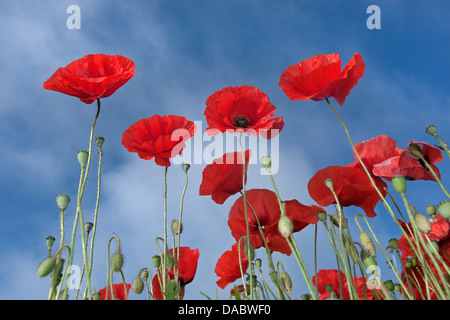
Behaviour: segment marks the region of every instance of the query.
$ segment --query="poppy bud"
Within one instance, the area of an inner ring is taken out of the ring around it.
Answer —
[[[46,239],[46,243],[49,251],[50,251],[55,241],[55,238],[54,237],[50,235],[50,237],[49,235]]]
[[[62,273],[65,261],[65,259],[60,258],[57,262],[55,266],[54,271],[52,277],[52,286],[55,287],[61,282],[62,278]]]
[[[374,257],[376,257],[377,256],[376,249],[375,245],[372,239],[367,233],[363,232],[361,232],[360,236],[360,240],[362,245],[368,253]]]
[[[395,250],[398,250],[399,246],[398,248],[398,243],[397,239],[393,238],[388,241],[388,242],[391,247]]]
[[[437,210],[440,215],[444,218],[446,219],[450,219],[450,201],[443,201],[437,205]]]
[[[122,254],[118,252],[119,253],[114,254],[111,261],[112,269],[113,272],[120,272],[121,268],[122,269],[124,261],[124,258]]]
[[[181,234],[183,230],[183,224],[177,220],[173,220],[171,226],[172,232],[176,235]]]
[[[426,234],[430,233],[431,229],[431,224],[429,220],[423,214],[416,212],[414,215],[414,220],[417,225],[418,229],[422,232]]]
[[[86,163],[87,162],[89,153],[86,151],[81,150],[83,151],[78,151],[77,154],[77,158],[81,166],[84,166]]]
[[[311,295],[309,294],[305,294],[301,295],[301,300],[311,300]]]
[[[271,158],[268,156],[263,156],[261,159],[261,163],[264,168],[266,169],[270,169],[271,167]]]
[[[393,292],[395,290],[395,286],[392,280],[388,280],[384,282],[384,284],[387,290]]]
[[[165,257],[165,267],[170,270],[174,268],[175,262],[174,256],[169,252],[166,252]]]
[[[432,205],[427,205],[425,208],[426,212],[432,217],[434,217],[436,214],[436,209],[435,205],[431,204]]]
[[[341,221],[341,217],[339,215],[335,214],[334,215],[330,215],[332,223],[336,226],[339,227]],[[343,228],[347,228],[348,224],[348,220],[344,217],[342,217],[342,226]]]
[[[257,278],[254,274],[250,280],[250,277],[245,278],[250,285],[250,281],[252,281],[251,285],[254,287],[258,286],[257,285]]]
[[[258,258],[255,260],[255,264],[258,269],[261,268],[262,264],[262,260]]]
[[[396,291],[400,293],[401,293],[401,291],[402,289],[400,284],[399,283],[395,283],[394,285],[395,291]]]
[[[358,264],[359,260],[359,256],[358,251],[352,242],[348,240],[346,236],[344,235],[343,239],[344,245],[348,254],[352,260],[355,264]]]
[[[49,257],[51,258],[48,258],[41,263],[37,271],[37,276],[41,278],[42,277],[44,277],[51,273],[54,268],[56,264],[56,259],[53,257]]]
[[[86,222],[85,224],[85,228],[86,232],[90,232],[91,231],[93,227],[93,223],[91,222]]]
[[[426,127],[426,133],[427,133],[431,135],[436,136],[437,134],[437,130],[435,125],[430,125]]]
[[[405,194],[406,192],[406,180],[404,176],[396,176],[391,179],[391,182],[395,190],[400,194]]]
[[[363,260],[364,266],[365,264],[366,268],[368,268],[372,266],[377,266],[377,264],[376,259],[372,256],[371,256],[368,254]]]
[[[255,257],[255,253],[254,249],[251,244],[247,241],[246,242],[244,248],[244,252],[247,257],[249,261],[253,261],[253,260]]]
[[[190,168],[190,164],[185,163],[183,164],[182,165],[182,170],[186,173]]]
[[[145,280],[147,280],[149,276],[149,272],[146,270],[142,270],[140,274],[141,277]]]
[[[325,211],[319,211],[317,214],[318,219],[323,222],[326,222],[327,220],[327,215]]]
[[[153,266],[157,269],[161,266],[161,257],[158,255],[154,255],[152,258],[152,262]]]
[[[132,290],[137,294],[141,294],[144,288],[144,283],[142,279],[138,276],[133,282],[132,286]]]
[[[104,137],[100,136],[98,136],[95,141],[98,147],[101,147],[103,144],[105,140]]]
[[[70,201],[70,200],[69,196],[65,195],[66,194],[61,194],[56,197],[56,201],[58,206],[61,210],[65,210],[67,207]]]
[[[279,220],[278,223],[279,232],[280,232],[282,236],[286,238],[292,235],[293,231],[293,225],[291,221],[286,215],[282,215]]]
[[[286,271],[283,270],[281,274],[281,282],[283,286],[289,294],[291,294],[293,293],[292,288],[292,281],[289,275]]]
[[[419,146],[414,144],[410,144],[408,147],[408,148],[413,155],[420,158],[424,156],[423,155],[422,151]]]
[[[427,250],[432,253],[438,253],[439,251],[439,246],[437,242],[438,241],[432,240],[428,240],[426,244]]]
[[[393,248],[392,247],[388,245],[386,248],[386,249],[389,253],[393,253]]]
[[[329,189],[333,189],[333,180],[331,179],[326,179],[324,183],[325,183],[325,184]]]

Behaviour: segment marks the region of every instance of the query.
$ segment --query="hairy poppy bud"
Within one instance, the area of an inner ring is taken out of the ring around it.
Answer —
[[[395,190],[400,194],[405,194],[406,192],[406,180],[404,176],[396,176],[391,179],[391,182]]]
[[[152,258],[152,262],[153,266],[157,269],[161,266],[161,257],[158,255],[154,255]]]
[[[263,156],[261,159],[261,163],[264,168],[266,169],[270,169],[271,167],[271,158],[268,156]]]
[[[448,201],[443,201],[438,204],[437,206],[437,210],[440,215],[444,218],[446,219],[450,219],[450,201],[446,200]]]
[[[292,288],[292,281],[289,275],[286,271],[283,270],[281,274],[281,282],[283,286],[289,294],[291,294],[293,293]]]
[[[88,159],[89,153],[86,151],[81,150],[83,151],[77,151],[77,158],[81,166],[84,166],[86,163]]]
[[[56,197],[56,201],[58,206],[61,210],[65,210],[67,207],[70,201],[70,200],[69,196],[65,195],[66,194],[61,194]]]
[[[181,234],[183,230],[183,224],[178,220],[173,220],[171,226],[172,232],[176,235]]]
[[[37,276],[40,277],[44,277],[51,273],[53,270],[56,264],[56,259],[57,258],[52,257],[48,258],[41,263],[37,271]]]
[[[341,218],[338,214],[333,214],[335,215],[330,215],[332,223],[336,226],[339,227],[340,225],[341,220],[342,220],[342,226],[343,228],[347,228],[348,226],[348,220],[344,217]]]
[[[124,261],[124,258],[122,254],[120,253],[115,253],[111,260],[112,270],[114,272],[120,272],[121,268],[122,269]]]
[[[414,215],[414,220],[417,225],[418,229],[422,232],[426,234],[430,233],[431,231],[431,224],[429,220],[423,214],[416,212]]]
[[[344,234],[343,237],[344,235],[343,239],[344,245],[348,254],[352,260],[355,264],[358,264],[359,260],[359,256],[357,248],[354,245],[351,241],[350,242]]]
[[[140,274],[141,277],[145,280],[147,280],[149,276],[149,272],[146,270],[142,270]]]
[[[437,135],[437,130],[435,125],[431,125],[427,126],[425,131],[429,134],[435,136]]]
[[[376,257],[377,256],[376,249],[375,245],[372,239],[367,233],[363,232],[361,232],[360,236],[360,240],[362,245],[368,253],[374,257]]]
[[[293,231],[293,225],[291,221],[286,215],[282,215],[279,220],[278,223],[279,232],[280,232],[282,236],[286,238],[292,235]]]
[[[137,294],[141,294],[144,288],[144,283],[142,279],[138,276],[133,282],[132,286],[132,290]]]

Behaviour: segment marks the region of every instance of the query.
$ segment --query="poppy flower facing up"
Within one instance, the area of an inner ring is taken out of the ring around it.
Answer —
[[[130,126],[122,135],[122,144],[129,152],[136,152],[141,159],[150,160],[154,158],[157,165],[169,167],[171,164],[169,159],[181,154],[182,150],[185,148],[185,141],[195,135],[197,129],[194,123],[181,116],[171,115],[161,116],[155,115],[149,118],[142,119]]]
[[[409,147],[405,149],[398,155],[388,159],[375,165],[374,166],[372,171],[374,175],[390,180],[397,175],[403,176],[409,180],[428,180],[435,181],[433,176],[422,160],[418,157],[412,154]],[[440,173],[438,168],[433,164],[442,160],[443,158],[442,152],[437,148],[427,143],[411,141],[409,145],[415,145],[419,147],[423,155],[424,159],[428,162],[435,173],[440,179]]]
[[[232,248],[224,253],[222,255],[218,260],[215,269],[216,275],[221,278],[216,282],[219,287],[223,289],[229,284],[233,282],[241,277],[241,268],[239,262],[240,258],[242,266],[242,271],[245,275],[248,265],[248,259],[244,253],[243,248],[245,242],[241,242],[240,251],[239,255],[239,248],[238,243],[233,244]]]
[[[125,288],[123,283],[119,283],[121,284],[116,284],[112,285],[113,293],[114,295],[114,299],[119,300],[126,300],[126,296],[127,296],[131,287],[131,284],[126,284],[126,294],[125,292]],[[105,300],[106,296],[106,287],[102,289],[97,292],[100,293],[100,300]],[[112,300],[111,289],[111,285],[108,290],[108,300]]]
[[[265,138],[269,139],[277,135],[284,127],[284,123],[281,116],[273,119],[276,107],[270,103],[268,96],[257,88],[252,86],[245,85],[236,87],[227,87],[217,91],[209,97],[206,102],[207,107],[204,112],[209,127],[205,131],[210,135],[216,135],[220,132],[224,133],[228,132],[232,133],[245,132],[249,135],[260,135]]]
[[[334,97],[337,102],[342,106],[351,90],[357,83],[364,73],[365,65],[361,56],[359,53],[355,53],[351,60],[350,60],[341,72],[341,61],[338,53],[334,53],[326,55],[320,54],[314,57],[309,58],[287,68],[280,77],[279,86],[291,100],[306,100],[310,99],[316,101],[324,100],[330,97]]]
[[[201,195],[211,195],[211,198],[218,204],[222,204],[231,196],[239,192],[243,189],[243,161],[241,152],[236,152],[232,153],[226,153],[220,158],[214,159],[212,163],[206,166],[202,174],[202,182],[200,186],[199,193]],[[251,154],[251,150],[247,150],[245,153],[246,177],[247,179],[247,170],[249,161]]]
[[[290,256],[291,252],[289,245],[286,240],[280,233],[278,227],[278,222],[281,216],[281,212],[276,195],[273,191],[265,189],[254,189],[246,191],[247,209],[250,238],[250,244],[256,249],[265,246],[264,239],[270,249]],[[286,214],[293,224],[294,227],[293,232],[298,232],[310,224],[314,224],[318,222],[317,213],[324,210],[318,206],[306,206],[300,203],[296,200],[284,201],[286,205]],[[241,196],[233,205],[230,210],[228,222],[233,237],[238,241],[242,237],[247,235],[245,211],[243,197]],[[265,238],[263,239],[260,231],[258,227],[258,220]],[[256,213],[257,221],[255,218]]]
[[[68,95],[77,97],[83,102],[89,104],[100,98],[108,97],[135,75],[135,65],[133,61],[123,56],[119,55],[90,54],[72,62],[65,67],[60,68],[48,79],[44,83],[43,88],[63,93]]]
[[[372,185],[368,176],[360,169],[356,167],[352,167],[330,166],[317,172],[308,182],[308,190],[311,197],[321,206],[328,206],[332,204],[336,204],[335,198],[330,189],[325,185],[325,181],[330,178],[333,182],[333,187],[341,206],[357,206],[364,210],[368,218],[377,216],[374,210],[380,199],[379,195]],[[375,182],[383,197],[388,193],[383,189],[387,187],[386,183],[379,178],[375,177]]]

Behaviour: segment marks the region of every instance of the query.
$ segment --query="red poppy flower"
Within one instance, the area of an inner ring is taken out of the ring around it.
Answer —
[[[78,97],[84,103],[90,104],[97,99],[107,97],[111,95],[136,74],[134,69],[135,65],[133,61],[125,57],[118,55],[90,54],[72,62],[65,67],[60,68],[48,79],[44,83],[43,88],[63,93],[72,96]]]
[[[123,283],[119,283],[121,284],[113,284],[112,286],[114,297],[117,300],[127,300],[126,297],[128,294],[131,287],[131,284],[126,284],[126,294],[125,292],[125,288]],[[102,289],[97,292],[100,293],[100,300],[105,300],[106,296],[106,287]],[[112,300],[111,289],[111,285],[108,290],[108,300]]]
[[[195,135],[197,129],[194,123],[181,116],[171,115],[161,116],[155,115],[149,118],[142,119],[132,125],[123,133],[122,140],[122,144],[129,152],[136,152],[141,159],[150,160],[154,158],[157,165],[169,167],[171,164],[169,159],[181,154],[185,146],[185,141]]]
[[[431,223],[431,231],[426,236],[422,234],[422,238],[427,244],[428,238],[437,242],[440,256],[446,265],[450,265],[450,222],[446,219],[442,218],[438,213],[435,217],[435,221]],[[432,260],[420,243],[415,242],[413,235],[409,232],[412,228],[411,223],[406,224],[401,221],[399,221],[409,239],[416,247],[420,247],[420,249],[432,271],[438,277],[438,272]],[[402,255],[402,260],[405,261],[410,258],[415,256],[414,250],[410,246],[407,238],[403,234],[398,240],[398,245]],[[443,273],[444,274],[447,272],[438,260],[438,265]]]
[[[265,246],[264,239],[271,250],[290,255],[291,251],[289,245],[284,237],[279,233],[278,224],[281,214],[281,212],[275,192],[265,189],[253,189],[246,192],[247,208],[250,238],[250,244],[256,249]],[[293,232],[298,232],[310,224],[314,224],[318,222],[317,213],[324,210],[317,206],[306,206],[300,203],[296,200],[283,201],[286,205],[286,214],[293,224],[294,227]],[[242,196],[236,200],[231,209],[229,215],[228,224],[231,230],[232,236],[238,241],[243,236],[247,236],[244,202]],[[259,220],[264,237],[263,239],[258,226]]]
[[[199,195],[211,195],[211,198],[218,204],[222,204],[231,196],[237,193],[243,189],[243,169],[242,152],[235,152],[233,153],[226,153],[220,158],[214,159],[212,163],[206,166],[202,174],[202,180],[199,191]],[[251,150],[247,150],[245,153],[246,174],[245,179],[247,179],[247,170],[251,154]]]
[[[319,270],[317,274],[317,289],[320,295],[319,299],[324,300],[330,298],[330,295],[327,291],[325,285],[332,285],[332,291],[338,299],[343,300],[350,300],[350,296],[346,277],[344,273],[340,271],[333,269],[327,270]],[[374,299],[374,295],[373,290],[367,287],[366,282],[363,277],[353,277],[352,280],[354,287],[355,285],[359,299],[370,300]],[[312,276],[312,283],[316,286],[316,276]]]
[[[241,278],[241,268],[239,263],[239,259],[241,259],[242,271],[245,275],[248,265],[248,259],[244,253],[243,248],[245,242],[241,242],[240,253],[238,252],[239,248],[238,243],[233,244],[232,248],[224,253],[222,255],[218,260],[215,269],[216,275],[221,278],[216,282],[219,287],[223,289],[229,284],[240,278]]]
[[[390,158],[401,155],[402,149],[396,146],[396,141],[388,136],[384,135],[380,135],[376,137],[356,144],[355,143],[355,148],[361,159],[368,170],[371,174],[374,166]],[[357,161],[347,166],[356,167],[363,169],[356,156],[355,152],[353,152]]]
[[[309,100],[320,101],[333,96],[337,102],[342,105],[353,87],[355,86],[364,73],[365,65],[360,54],[356,53],[341,72],[341,61],[338,53],[325,55],[321,54],[307,59],[289,67],[283,72],[280,78],[279,85],[288,97],[292,100]]]
[[[420,158],[413,155],[408,147],[402,151],[399,155],[388,159],[380,163],[375,164],[372,171],[374,175],[390,180],[394,177],[400,175],[410,180],[428,180],[435,181],[434,177]],[[432,163],[437,163],[443,159],[442,152],[437,148],[427,143],[411,141],[409,145],[417,145],[420,149],[424,158],[430,165],[433,170],[440,179],[440,173],[438,168]]]
[[[227,132],[234,133],[243,131],[250,135],[261,135],[265,138],[269,139],[277,135],[284,127],[284,123],[281,116],[273,118],[276,108],[275,106],[271,104],[266,94],[255,87],[244,85],[236,87],[227,87],[221,90],[217,91],[208,98],[206,102],[207,107],[204,112],[208,124],[207,133],[210,135],[216,135],[220,132],[224,133]]]
[[[377,216],[374,210],[380,199],[379,195],[372,185],[368,176],[360,169],[356,167],[351,167],[331,166],[324,169],[320,170],[312,177],[308,183],[308,188],[310,196],[321,206],[328,206],[332,204],[336,204],[335,198],[330,189],[325,185],[325,181],[330,178],[333,182],[333,187],[341,205],[345,207],[348,206],[357,206],[364,210],[368,218]],[[379,178],[375,177],[375,182],[383,197],[388,193],[384,188],[387,187],[386,183]]]

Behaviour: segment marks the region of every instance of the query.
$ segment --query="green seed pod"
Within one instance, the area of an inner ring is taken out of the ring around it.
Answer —
[[[332,293],[333,288],[332,284],[325,284],[325,289],[327,293],[331,294],[331,291]]]
[[[432,217],[434,217],[435,216],[437,212],[436,211],[436,206],[432,204],[431,205],[427,205],[425,208],[426,212]]]
[[[420,213],[416,212],[414,215],[414,220],[419,230],[424,233],[427,234],[431,232],[431,224],[427,217]]]
[[[61,282],[62,278],[62,274],[65,261],[64,259],[60,258],[57,262],[52,275],[52,286],[55,287]]]
[[[190,168],[190,164],[186,163],[183,163],[182,166],[182,170],[186,173]]]
[[[330,215],[331,220],[333,224],[337,227],[339,227],[341,218],[338,214],[332,214],[334,215]],[[342,226],[343,228],[347,228],[348,226],[348,220],[344,217],[342,217]]]
[[[292,235],[293,231],[293,224],[289,218],[285,215],[282,215],[279,220],[278,222],[278,226],[280,234],[284,237],[286,238]]]
[[[369,268],[371,266],[376,266],[377,264],[377,263],[374,257],[371,255],[365,250],[361,250],[360,256],[361,254],[361,259],[366,267],[367,268]]]
[[[395,290],[395,286],[392,280],[388,280],[384,282],[384,284],[387,290],[393,292]]]
[[[173,233],[176,235],[181,234],[183,230],[183,224],[177,220],[173,220],[171,224],[171,228]]]
[[[427,251],[431,253],[432,254],[438,253],[439,251],[439,246],[437,241],[433,240],[430,240],[426,242],[426,245]]]
[[[147,280],[149,276],[149,272],[146,270],[142,270],[140,274],[143,279],[146,280]]]
[[[446,219],[450,219],[450,201],[446,200],[448,201],[443,201],[438,204],[437,206],[437,210],[440,215],[444,218]]]
[[[301,300],[311,300],[311,295],[309,294],[305,294],[301,295]]]
[[[271,167],[271,158],[268,156],[263,156],[261,159],[261,163],[264,168],[266,169],[270,169]]]
[[[333,189],[334,185],[333,187],[333,180],[331,179],[326,179],[324,183],[325,183],[325,184],[329,189]]]
[[[420,158],[420,157],[424,156],[423,155],[421,148],[418,145],[414,144],[410,144],[408,147],[408,148],[413,155]]]
[[[375,245],[372,239],[367,233],[363,232],[361,232],[360,236],[360,240],[362,245],[367,252],[374,257],[376,257],[377,256],[376,249]]]
[[[425,131],[429,134],[435,136],[437,135],[437,130],[435,125],[431,125],[427,126]]]
[[[152,258],[152,262],[153,266],[157,269],[161,266],[161,257],[158,255],[154,255]]]
[[[85,230],[86,232],[90,232],[91,231],[93,227],[93,223],[91,222],[86,222],[85,225]]]
[[[292,288],[292,281],[289,275],[286,271],[283,270],[281,274],[281,282],[285,290],[290,294],[292,294],[293,293]]]
[[[100,300],[101,298],[101,294],[99,292],[95,291],[95,293],[93,295],[93,300]]]
[[[133,282],[132,286],[132,290],[137,294],[141,294],[144,288],[144,281],[139,277],[137,277]]]
[[[67,207],[70,201],[70,200],[69,196],[65,195],[66,194],[61,194],[56,197],[57,206],[62,210],[65,210]]]
[[[87,162],[89,154],[87,151],[82,150],[77,152],[77,156],[78,162],[79,162],[81,166],[84,166]]]
[[[407,189],[406,180],[404,176],[396,176],[391,179],[391,182],[395,190],[400,194],[405,194]]]
[[[398,248],[398,243],[397,239],[393,238],[389,240],[389,245],[393,248],[391,249],[398,250],[399,246]]]
[[[50,235],[50,237],[49,235],[46,239],[46,243],[49,251],[50,251],[55,241],[55,238],[54,237]]]
[[[124,258],[122,254],[121,253],[118,253],[114,254],[111,260],[112,271],[115,272],[120,272],[121,268],[122,269],[124,261]]]
[[[56,259],[53,257],[49,257],[51,258],[48,258],[41,263],[37,271],[37,276],[41,278],[42,277],[44,277],[48,275],[52,272],[55,267],[56,263]]]
[[[98,147],[101,147],[103,144],[105,140],[104,137],[100,136],[99,136],[97,137],[96,137],[95,141]]]
[[[260,269],[262,265],[262,260],[258,258],[255,260],[255,264],[258,269]]]
[[[327,215],[325,211],[319,211],[317,214],[318,219],[323,222],[326,222],[327,220]]]

